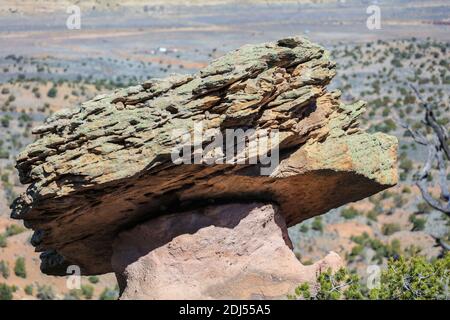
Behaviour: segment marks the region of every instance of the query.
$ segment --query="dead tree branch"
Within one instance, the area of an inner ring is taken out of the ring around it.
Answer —
[[[432,137],[428,138],[418,130],[415,130],[405,122],[400,120],[399,122],[402,127],[409,132],[416,143],[426,146],[428,151],[428,156],[426,161],[421,169],[415,176],[416,184],[420,190],[423,198],[431,207],[450,216],[450,195],[447,177],[447,163],[450,159],[450,151],[448,143],[448,132],[437,120],[433,112],[432,107],[429,103],[425,102],[416,88],[411,85],[419,100],[421,105],[425,110],[425,116],[423,122],[426,126],[432,129]],[[432,170],[435,165],[438,170],[438,183],[440,190],[440,199],[435,199],[429,190],[429,182],[428,177],[432,175]]]

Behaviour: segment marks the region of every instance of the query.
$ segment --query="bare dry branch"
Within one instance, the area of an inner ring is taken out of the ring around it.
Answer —
[[[426,161],[416,176],[416,183],[420,190],[423,198],[431,207],[450,216],[450,193],[447,178],[447,165],[446,161],[450,160],[450,152],[448,144],[448,134],[443,126],[439,124],[433,112],[431,105],[426,103],[415,86],[411,85],[411,87],[414,91],[425,111],[424,124],[432,129],[433,137],[428,139],[418,131],[412,129],[406,122],[399,121],[400,125],[406,130],[411,133],[412,137],[416,143],[427,146],[428,156]],[[435,199],[429,191],[429,178],[432,174],[432,169],[435,164],[438,169],[438,183],[440,190],[440,199]]]

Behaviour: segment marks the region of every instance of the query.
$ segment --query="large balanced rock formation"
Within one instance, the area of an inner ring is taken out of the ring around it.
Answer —
[[[177,236],[187,237],[185,249],[192,250],[205,239],[217,240],[211,247],[217,249],[221,268],[226,268],[219,250],[224,245],[238,266],[234,280],[238,282],[266,273],[277,279],[276,268],[262,263],[258,272],[246,274],[245,261],[239,261],[238,247],[222,244],[218,238],[244,240],[243,232],[253,219],[254,211],[243,204],[257,202],[256,211],[272,205],[271,226],[280,226],[266,240],[262,225],[254,227],[252,237],[263,246],[278,246],[281,235],[286,238],[284,222],[288,227],[347,203],[366,197],[396,184],[396,138],[381,133],[369,134],[359,129],[357,119],[364,110],[364,102],[347,105],[341,104],[339,91],[327,92],[326,87],[335,74],[335,66],[324,49],[302,38],[288,38],[272,43],[245,46],[224,56],[193,75],[175,75],[96,97],[76,108],[59,112],[48,119],[44,125],[33,130],[41,136],[17,157],[17,167],[22,183],[31,185],[12,205],[12,217],[24,220],[26,226],[36,230],[31,242],[42,255],[42,271],[49,274],[64,275],[69,264],[78,264],[84,274],[100,274],[116,270],[122,283],[137,281],[134,265],[141,255],[149,260],[149,277],[156,279],[165,266],[155,266],[148,254],[166,256]],[[255,130],[244,144],[234,139],[222,149],[227,150],[244,145],[245,152],[234,156],[245,161],[233,162],[224,154],[215,157],[216,162],[199,161],[196,157],[199,145],[193,137],[194,163],[174,161],[174,149],[188,145],[191,151],[190,140],[184,137],[195,135],[199,122],[203,129],[216,132],[212,139],[200,142],[200,147],[208,147],[217,140],[218,134],[232,129]],[[248,149],[249,141],[260,136],[262,132],[277,133],[277,139],[272,139],[267,155],[272,157],[269,170],[262,174],[267,163],[251,161],[260,158],[262,153],[251,154]],[[183,265],[198,257],[180,254],[178,259],[161,259],[175,269],[163,276],[181,277]],[[206,220],[199,218],[206,206],[221,208],[228,203],[240,203],[243,209],[218,210],[217,216]],[[246,288],[247,295],[240,295],[230,289],[219,289],[221,279],[216,277],[216,283],[208,283],[228,297],[259,296],[250,288]],[[192,296],[219,297],[200,289]],[[209,255],[204,264],[192,264],[199,268],[208,268],[213,258]],[[144,248],[126,256],[134,245]],[[232,230],[209,230],[208,225]],[[175,227],[169,220],[184,221]],[[281,293],[268,290],[274,298]],[[193,284],[178,278],[180,284]],[[243,226],[236,229],[241,218]],[[167,282],[157,280],[162,287]],[[258,292],[266,292],[260,288],[254,288]],[[251,247],[240,243],[251,252]],[[252,257],[259,262],[263,257]],[[277,259],[274,264],[283,263]]]

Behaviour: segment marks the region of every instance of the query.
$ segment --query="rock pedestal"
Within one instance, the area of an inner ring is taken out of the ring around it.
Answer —
[[[115,271],[123,291],[122,298],[283,298],[301,282],[315,279],[316,272],[325,262],[306,267],[299,263],[291,250],[286,228],[345,204],[360,200],[397,184],[397,138],[381,133],[369,133],[360,128],[358,119],[365,110],[365,103],[360,101],[347,105],[340,100],[341,92],[337,90],[328,91],[327,86],[336,73],[336,66],[325,49],[301,37],[290,37],[273,42],[244,46],[213,61],[206,67],[191,75],[172,75],[164,79],[152,79],[138,85],[101,95],[74,108],[57,112],[32,131],[40,137],[18,155],[16,164],[21,182],[29,187],[12,204],[11,218],[23,220],[25,227],[35,230],[31,242],[41,254],[41,271],[50,275],[67,276],[67,266],[77,265],[83,275],[97,275]],[[176,158],[182,148],[183,162]],[[327,257],[336,262],[335,255]]]
[[[248,203],[207,207],[203,209],[162,216],[139,225],[130,230],[120,233],[113,245],[112,265],[118,277],[122,292],[121,299],[260,299],[283,298],[302,282],[314,283],[318,271],[330,268],[336,270],[343,264],[338,255],[331,253],[323,260],[313,265],[303,266],[294,255],[284,219],[275,205],[258,203]]]

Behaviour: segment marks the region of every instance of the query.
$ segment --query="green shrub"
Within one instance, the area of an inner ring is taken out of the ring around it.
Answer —
[[[119,293],[116,287],[116,289],[105,288],[101,294],[99,298],[99,300],[117,300],[119,296]]]
[[[0,248],[3,248],[7,247],[7,242],[6,235],[0,234]]]
[[[99,278],[96,276],[92,276],[88,277],[89,282],[93,284],[97,284],[99,282]]]
[[[41,300],[53,300],[55,299],[55,295],[52,286],[48,285],[39,285],[38,284],[36,297]]]
[[[408,172],[413,169],[413,164],[412,160],[406,158],[402,159],[399,165],[398,166],[406,172]]]
[[[51,90],[50,88],[47,94],[47,96],[51,98],[55,98],[57,94],[57,89],[56,87],[52,87]]]
[[[5,150],[0,147],[0,159],[8,159],[9,157],[9,152]]]
[[[0,300],[12,300],[13,296],[13,293],[18,289],[14,286],[9,286],[6,284],[0,283]]]
[[[288,295],[288,299],[299,299],[297,298],[308,300],[324,300],[353,299],[364,299],[360,283],[360,280],[356,274],[350,274],[346,269],[342,268],[333,274],[330,268],[325,272],[320,273],[317,278],[318,288],[315,292],[311,292],[310,289],[309,284],[305,283],[302,284],[297,287],[293,295]]]
[[[401,257],[397,260],[389,260],[387,269],[382,272],[380,288],[370,290],[370,299],[406,300],[441,299],[449,300],[450,296],[448,290],[448,286],[450,279],[450,253],[447,253],[445,257],[441,259],[437,259],[431,262],[427,262],[425,258],[418,256],[407,259]]]
[[[87,299],[92,299],[93,294],[94,290],[94,288],[90,285],[82,285],[81,287],[82,295]]]
[[[341,212],[341,216],[347,220],[352,219],[360,215],[360,212],[352,207],[348,207],[350,208],[344,208]]]
[[[33,285],[30,284],[30,285],[25,286],[24,291],[26,294],[32,296],[33,294],[33,289],[34,289]]]
[[[411,189],[407,186],[406,186],[402,189],[402,193],[410,194],[411,193]]]
[[[14,270],[16,276],[23,278],[26,278],[27,276],[25,264],[25,259],[22,257],[16,258]]]
[[[0,260],[0,275],[5,279],[9,278],[10,274],[9,267],[8,263],[6,261],[2,260],[1,262]]]
[[[383,234],[388,236],[393,234],[396,232],[400,231],[400,226],[396,223],[387,223],[389,224],[384,224],[382,227],[382,232]]]
[[[8,237],[16,235],[21,233],[25,231],[26,229],[22,226],[15,224],[11,224],[13,225],[9,225],[6,229],[6,230],[5,234],[7,238]]]
[[[370,210],[367,214],[367,218],[370,220],[374,221],[378,221],[377,220],[378,213],[374,210]]]
[[[304,233],[308,232],[309,228],[307,224],[301,224],[299,229],[300,231],[300,232]]]
[[[322,218],[321,217],[317,217],[313,220],[312,225],[312,229],[318,231],[322,232],[323,230]]]
[[[448,285],[450,281],[450,253],[448,253],[441,259],[436,259],[429,262],[424,257],[418,256],[414,256],[409,258],[399,257],[395,260],[389,259],[386,268],[381,272],[380,283],[378,287],[369,289],[356,274],[351,274],[347,270],[342,268],[334,274],[329,268],[326,272],[320,273],[316,279],[317,284],[312,291],[309,284],[300,284],[295,290],[293,294],[288,295],[289,299],[331,300],[342,299],[350,299],[354,300],[363,299],[406,300],[448,300],[450,296],[448,289]]]
[[[420,231],[424,230],[426,223],[426,219],[418,217],[414,214],[412,214],[411,216],[410,214],[409,220],[413,225],[412,231]]]
[[[423,213],[430,213],[431,209],[431,208],[428,203],[424,202],[419,202],[421,203],[417,204],[417,208],[418,212]]]
[[[5,128],[8,128],[10,124],[10,122],[12,119],[13,118],[9,115],[6,115],[2,117],[0,121],[1,125]]]
[[[80,289],[73,289],[68,292],[68,293],[64,295],[64,300],[80,300],[81,298],[82,293]]]

